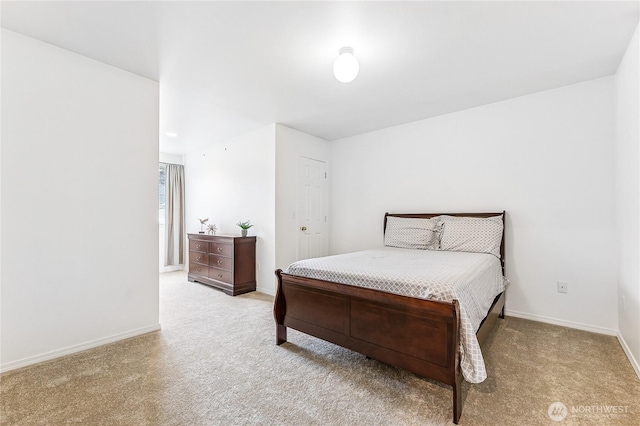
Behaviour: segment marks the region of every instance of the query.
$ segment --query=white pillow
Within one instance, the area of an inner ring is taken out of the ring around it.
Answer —
[[[436,220],[421,218],[406,218],[391,216],[387,216],[387,221],[384,239],[385,246],[404,248],[438,250],[440,241],[440,235],[442,227],[441,223]]]
[[[473,217],[461,217],[442,215],[434,219],[442,221],[444,225],[442,231],[440,242],[440,250],[470,252],[489,253],[501,258],[500,250],[504,226],[503,221],[503,215],[494,216],[485,218]]]

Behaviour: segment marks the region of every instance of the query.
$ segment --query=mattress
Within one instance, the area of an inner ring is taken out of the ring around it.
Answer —
[[[411,297],[444,301],[458,300],[460,304],[460,338],[461,370],[466,381],[473,383],[481,382],[487,378],[485,363],[475,334],[497,295],[504,291],[506,281],[503,276],[500,260],[493,254],[446,251],[421,250],[384,247],[345,254],[302,260],[291,264],[285,272],[289,274],[378,290]]]

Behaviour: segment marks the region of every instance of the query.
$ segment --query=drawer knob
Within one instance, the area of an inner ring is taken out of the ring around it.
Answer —
[[[201,248],[201,246],[202,245],[198,244],[197,243],[196,248]]]
[[[219,265],[220,265],[224,262],[222,260],[218,260],[217,263]]]
[[[223,250],[222,247],[218,247],[217,250],[219,252],[221,252]]]
[[[201,270],[201,268],[199,267],[195,270],[198,272],[202,271]]]
[[[201,260],[201,256],[199,256],[195,259],[197,260]]]
[[[218,278],[222,278],[224,276],[222,274],[218,274]]]

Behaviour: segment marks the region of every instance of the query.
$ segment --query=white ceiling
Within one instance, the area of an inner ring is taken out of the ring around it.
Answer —
[[[328,140],[332,140],[604,76],[614,74],[639,20],[638,1],[460,2],[167,2],[147,1],[21,2],[2,1],[1,26],[160,82],[160,150],[176,154],[224,140],[276,122]],[[354,82],[344,85],[333,78],[332,65],[341,46],[352,46],[360,63],[360,73]],[[176,132],[177,138],[166,137],[165,132]]]

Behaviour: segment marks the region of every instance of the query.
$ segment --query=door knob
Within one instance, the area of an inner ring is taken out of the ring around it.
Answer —
[[[303,231],[306,231],[307,229],[307,227],[306,226],[302,226],[300,229]]]

